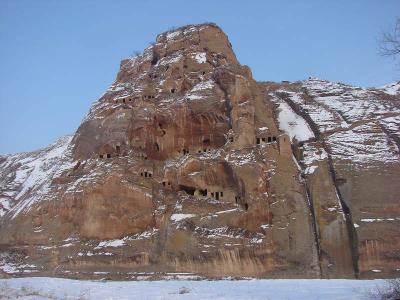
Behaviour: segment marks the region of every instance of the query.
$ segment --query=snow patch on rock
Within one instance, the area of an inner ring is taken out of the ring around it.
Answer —
[[[170,218],[173,222],[177,222],[190,218],[196,217],[198,215],[192,214],[186,214],[180,213],[182,214],[172,214]]]
[[[279,129],[283,131],[290,136],[291,139],[295,138],[299,141],[305,141],[315,136],[305,120],[294,112],[290,106],[283,100],[273,95],[274,102],[278,104],[278,115]]]
[[[202,64],[206,62],[206,53],[204,52],[196,52],[198,53],[193,53],[192,56],[197,62],[197,63]]]

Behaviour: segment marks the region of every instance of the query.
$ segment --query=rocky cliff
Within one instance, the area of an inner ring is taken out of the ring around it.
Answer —
[[[46,275],[82,278],[142,279],[198,276],[202,277],[333,278],[396,276],[400,269],[400,212],[398,199],[400,173],[399,156],[400,97],[397,84],[378,89],[363,89],[316,79],[290,83],[255,82],[248,66],[240,65],[225,34],[214,23],[183,27],[158,35],[155,42],[139,56],[123,60],[115,82],[93,105],[74,136],[65,137],[45,149],[30,153],[0,156],[0,276]]]

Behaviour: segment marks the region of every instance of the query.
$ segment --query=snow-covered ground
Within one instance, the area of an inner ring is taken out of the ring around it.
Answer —
[[[222,299],[268,299],[272,300],[281,299],[305,299],[309,300],[318,299],[330,300],[351,299],[367,299],[370,292],[375,291],[377,286],[382,286],[386,283],[381,280],[309,280],[305,279],[297,280],[247,280],[193,281],[181,280],[159,281],[120,281],[112,282],[90,281],[33,277],[32,278],[0,279],[0,299],[110,299]]]

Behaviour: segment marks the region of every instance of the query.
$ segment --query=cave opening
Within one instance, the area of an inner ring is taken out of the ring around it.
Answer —
[[[179,185],[179,189],[186,192],[186,193],[190,195],[194,195],[196,188],[184,185]]]

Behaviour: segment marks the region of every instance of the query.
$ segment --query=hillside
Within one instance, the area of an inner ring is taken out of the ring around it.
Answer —
[[[93,105],[74,135],[64,137],[45,149],[29,153],[0,156],[0,276],[55,276],[76,278],[144,279],[173,278],[179,276],[207,278],[239,277],[284,278],[369,278],[398,276],[400,269],[400,209],[398,203],[400,171],[400,105],[399,82],[380,88],[360,88],[313,78],[304,81],[275,83],[254,81],[250,68],[239,63],[225,34],[213,23],[187,26],[160,34],[142,54],[122,61],[115,81]]]

